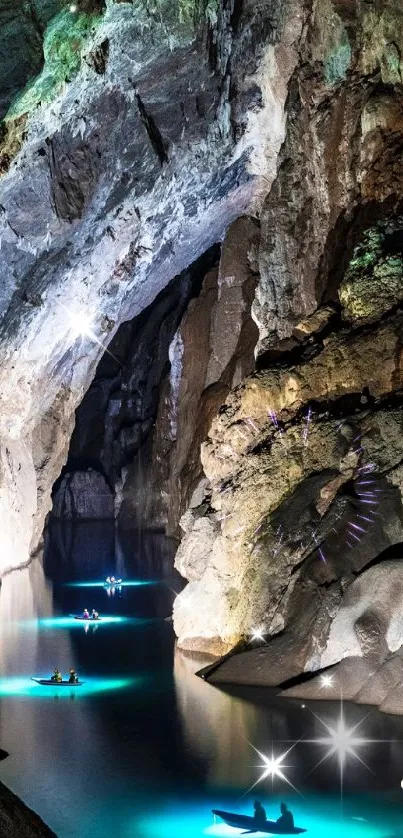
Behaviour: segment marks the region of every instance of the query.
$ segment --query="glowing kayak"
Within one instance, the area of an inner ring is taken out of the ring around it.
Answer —
[[[115,581],[113,582],[108,582],[106,581],[102,584],[104,584],[104,587],[116,587],[122,585],[122,579],[115,579]]]
[[[68,687],[75,687],[83,685],[84,682],[79,681],[74,683],[70,683],[70,682],[66,680],[62,681],[57,681],[49,679],[42,679],[34,677],[30,679],[41,685],[47,686]]]
[[[100,617],[96,618],[90,617],[86,617],[73,615],[69,615],[72,617],[76,620],[85,622],[86,623],[94,623],[99,622],[103,619]]]
[[[231,813],[219,810],[212,810],[214,815],[218,816],[229,826],[249,831],[250,833],[259,832],[277,835],[295,835],[304,833],[308,830],[301,828],[295,827],[290,831],[286,831],[274,821],[267,820],[261,826],[257,827],[254,817],[235,813]]]

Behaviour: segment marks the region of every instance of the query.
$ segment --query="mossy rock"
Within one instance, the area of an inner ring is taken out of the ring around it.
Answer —
[[[12,161],[16,157],[22,146],[24,138],[24,134],[28,117],[25,113],[9,121],[2,123],[0,127],[0,176],[8,171]]]
[[[324,67],[325,81],[328,86],[332,86],[346,79],[348,69],[350,68],[352,54],[351,47],[346,33],[343,41],[331,52],[326,57]]]
[[[49,101],[55,96],[65,82],[69,82],[76,75],[81,65],[83,47],[90,34],[94,31],[100,19],[99,15],[78,12],[73,14],[69,9],[65,9],[52,19],[45,32],[43,48],[44,52],[44,66],[40,75],[28,85],[25,89],[16,99],[10,108],[5,120],[13,119],[23,114],[29,114],[42,103]]]
[[[380,224],[365,231],[361,242],[356,248],[348,269],[339,291],[339,296],[343,309],[343,315],[346,320],[359,323],[373,322],[403,300],[403,219],[397,219],[393,225],[389,222]],[[389,252],[388,241],[401,232],[402,252],[394,245],[393,252]]]

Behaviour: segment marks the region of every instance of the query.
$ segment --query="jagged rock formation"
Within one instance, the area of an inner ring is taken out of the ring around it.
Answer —
[[[15,3],[9,0],[1,3],[0,14],[0,25],[2,36],[0,40],[0,75],[1,79],[0,98],[0,120],[7,112],[10,104],[18,93],[26,84],[30,78],[40,72],[43,62],[43,35],[50,18],[61,10],[62,0],[33,0],[29,2]]]
[[[253,219],[242,217],[231,226],[225,238],[219,259],[218,249],[214,248],[180,277],[172,282],[142,314],[120,328],[99,365],[94,379],[76,413],[76,422],[64,475],[54,493],[52,513],[55,517],[75,517],[81,517],[92,508],[94,517],[102,517],[103,504],[96,499],[105,496],[104,475],[115,496],[115,507],[122,525],[138,523],[149,528],[164,528],[168,533],[177,534],[179,521],[201,476],[200,447],[205,438],[212,419],[231,388],[253,370],[257,330],[250,313],[256,282],[256,262],[259,227]],[[78,470],[82,477],[70,479]]]
[[[288,134],[280,155],[279,172],[261,213],[260,275],[252,312],[260,330],[258,371],[231,394],[213,423],[201,456],[208,485],[202,504],[194,503],[182,522],[185,533],[177,558],[177,567],[191,582],[175,603],[175,625],[181,646],[220,654],[257,633],[273,639],[267,646],[229,658],[210,676],[215,680],[276,685],[324,664],[329,635],[346,587],[385,549],[402,540],[402,511],[400,483],[402,408],[400,285],[402,277],[401,179],[398,170],[403,138],[401,119],[401,87],[402,11],[395,2],[358,5],[326,1],[313,3],[313,13],[300,44],[300,63],[290,83]]]
[[[210,551],[204,536],[205,568],[177,601],[174,620],[182,645],[224,651],[262,625],[264,632],[275,635],[291,623],[296,634],[311,646],[305,662],[314,658],[323,637],[314,622],[325,618],[317,604],[323,599],[323,611],[334,609],[341,592],[337,579],[347,580],[386,547],[403,539],[400,491],[394,485],[403,454],[401,439],[403,416],[398,397],[392,395],[402,387],[402,374],[399,348],[403,323],[400,313],[366,329],[345,330],[309,346],[315,357],[290,366],[255,374],[233,392],[213,424],[201,458],[211,485],[209,503],[192,510],[193,525],[199,529],[207,512],[210,535]],[[182,542],[177,563],[184,575],[194,579],[192,529],[186,519],[187,536]],[[371,536],[364,542],[365,531],[371,529]],[[298,622],[300,617],[304,622],[304,632]],[[322,635],[327,625],[320,625]],[[308,631],[308,614],[312,630]]]
[[[206,36],[167,17],[151,15],[142,1],[117,3],[108,0],[105,9],[78,10],[78,17],[66,18],[67,8],[49,26],[43,40],[45,62],[40,76],[19,98],[6,120],[6,144],[12,129],[19,135],[5,156],[0,187],[1,290],[0,297],[1,406],[1,570],[24,563],[37,545],[51,501],[51,488],[65,462],[74,422],[74,412],[92,378],[99,358],[120,324],[143,310],[170,281],[223,236],[230,223],[245,212],[256,213],[275,176],[278,150],[284,138],[286,101],[289,79],[297,60],[297,47],[305,15],[302,0],[265,3],[224,1],[210,17]],[[64,36],[67,50],[58,49]]]
[[[223,244],[219,265],[205,276],[199,296],[192,300],[170,344],[170,371],[161,387],[158,410],[154,431],[127,472],[123,493],[122,518],[133,520],[134,515],[143,523],[164,526],[168,533],[176,535],[180,518],[198,485],[203,479],[200,457],[200,445],[205,439],[212,419],[231,388],[254,368],[254,350],[258,335],[250,314],[256,279],[255,265],[258,230],[256,222],[248,218],[241,218],[230,227]]]
[[[184,311],[192,295],[198,294],[204,271],[216,260],[216,248],[168,286],[147,309],[131,321],[122,324],[99,364],[93,382],[76,412],[76,420],[65,470],[67,475],[86,469],[87,493],[97,496],[100,479],[107,481],[112,500],[112,515],[117,511],[124,471],[135,460],[137,452],[142,451],[155,425],[161,386],[169,366],[169,348]],[[77,483],[76,488],[81,496],[74,499],[73,487],[70,479],[60,482],[53,494],[52,515],[63,518],[69,504],[66,494],[67,489],[77,509],[82,500],[82,487]]]

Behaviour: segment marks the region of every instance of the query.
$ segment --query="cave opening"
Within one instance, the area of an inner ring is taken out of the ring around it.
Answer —
[[[186,311],[198,302],[206,275],[217,270],[220,248],[215,245],[185,272],[170,283],[147,308],[132,320],[122,324],[99,362],[92,382],[78,408],[67,460],[53,486],[51,518],[58,520],[93,520],[118,519],[130,528],[165,530],[168,509],[148,510],[143,500],[152,494],[154,486],[163,475],[153,476],[163,453],[166,459],[175,440],[175,389],[180,385],[181,365],[181,338],[177,336]],[[124,496],[125,481],[134,482],[133,497],[129,505]],[[153,454],[156,432],[162,437],[162,449]],[[158,415],[168,406],[161,427],[156,429]]]

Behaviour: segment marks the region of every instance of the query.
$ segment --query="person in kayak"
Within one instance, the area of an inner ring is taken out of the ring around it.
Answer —
[[[114,576],[113,575],[110,579],[110,582],[113,586],[116,582],[116,580]]]
[[[110,583],[111,585],[111,578],[108,576],[105,581],[105,583],[109,585]]]
[[[99,618],[99,613],[94,609],[92,609],[91,615],[91,619],[94,620],[98,620]]]
[[[75,672],[74,668],[70,668],[69,673],[69,682],[70,684],[74,684],[78,683],[78,677],[76,671]]]
[[[82,615],[83,619],[90,619],[90,615],[88,610],[89,609],[85,608]]]
[[[276,823],[281,826],[284,831],[289,830],[294,830],[294,819],[292,814],[285,803],[281,803],[281,816],[277,819]]]
[[[54,668],[54,671],[52,676],[51,677],[51,681],[60,682],[62,681],[62,676],[58,668]]]
[[[254,802],[254,819],[258,828],[266,823],[266,812],[260,801],[256,800]]]

